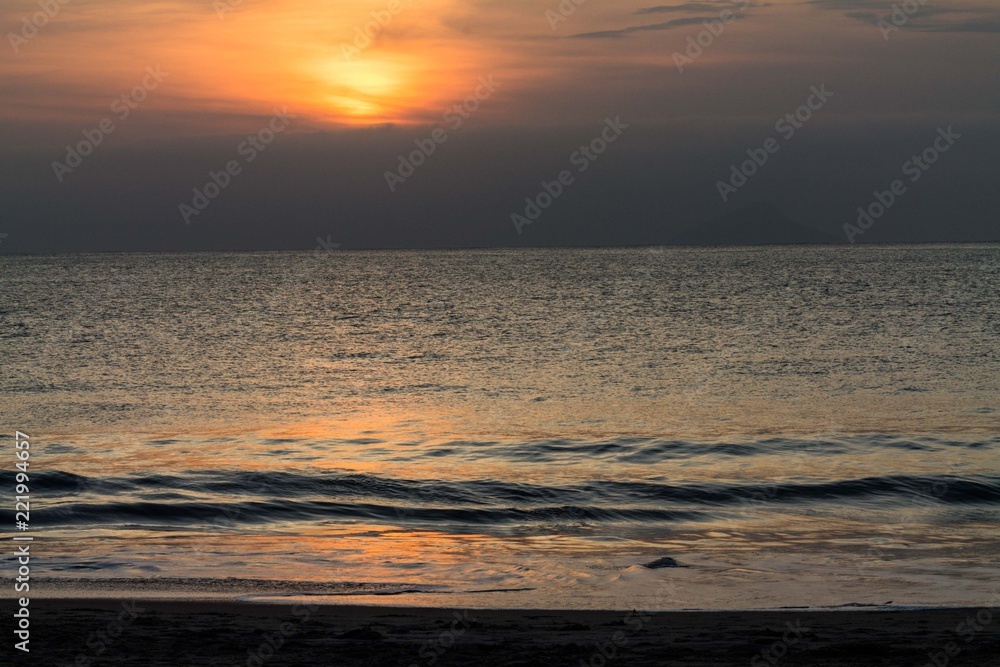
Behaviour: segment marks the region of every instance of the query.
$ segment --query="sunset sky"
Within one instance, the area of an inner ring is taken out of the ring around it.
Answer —
[[[901,164],[933,142],[937,128],[951,125],[964,137],[864,240],[934,240],[956,231],[968,239],[997,238],[994,187],[1000,136],[1000,8],[987,0],[909,1],[912,17],[888,2],[869,0],[774,1],[747,4],[699,0],[668,6],[639,1],[417,0],[327,1],[273,0],[70,0],[39,3],[1,0],[0,18],[5,34],[0,70],[0,151],[3,251],[312,247],[315,236],[330,236],[345,247],[564,244],[662,242],[690,225],[752,202],[768,201],[801,223],[837,234],[854,210],[898,177]],[[630,127],[538,221],[518,235],[509,217],[567,166],[574,150],[598,135],[605,119],[618,117]],[[774,132],[775,121],[805,103],[811,86],[825,85],[834,95],[740,192],[724,203],[715,184]],[[189,225],[177,209],[234,157],[242,173]],[[437,127],[448,137],[398,189],[387,188],[385,173]],[[106,118],[115,125],[92,154],[60,180],[52,165]],[[295,118],[249,165],[236,152],[243,139],[267,126],[277,108]],[[123,118],[113,105],[157,69],[164,75]],[[496,82],[455,127],[443,119],[452,106],[475,94],[485,80]],[[719,32],[679,71],[677,61],[708,22]],[[361,34],[377,17],[384,21],[370,43]]]

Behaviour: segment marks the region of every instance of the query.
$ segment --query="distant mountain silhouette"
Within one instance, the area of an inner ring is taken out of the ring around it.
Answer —
[[[751,204],[717,218],[702,223],[676,236],[670,241],[670,245],[749,245],[824,244],[843,243],[844,241],[824,232],[800,224],[791,220],[775,207],[768,203]]]

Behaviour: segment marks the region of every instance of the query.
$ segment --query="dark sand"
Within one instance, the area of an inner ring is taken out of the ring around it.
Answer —
[[[938,665],[1000,666],[1000,609],[873,610],[749,612],[663,612],[650,614],[598,611],[467,610],[349,606],[301,607],[282,605],[138,600],[132,612],[123,610],[122,601],[36,599],[31,602],[31,653],[13,651],[13,600],[2,601],[5,628],[2,664],[34,665],[44,667],[103,665],[179,666],[218,665],[347,665],[438,665],[628,665],[893,665],[934,665],[928,654],[936,655]],[[768,661],[761,651],[776,649]]]

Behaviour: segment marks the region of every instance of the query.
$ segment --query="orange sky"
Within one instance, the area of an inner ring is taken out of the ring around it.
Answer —
[[[727,77],[746,67],[855,66],[857,51],[887,49],[875,26],[848,15],[850,9],[886,13],[892,3],[870,0],[799,2],[784,0],[748,6],[716,0],[694,3],[686,11],[641,0],[586,1],[556,24],[550,24],[546,11],[558,11],[560,0],[66,0],[51,19],[15,53],[5,44],[0,70],[5,102],[1,115],[5,120],[63,121],[77,129],[106,115],[111,100],[141,82],[144,67],[159,65],[170,77],[142,106],[145,118],[195,134],[243,130],[276,107],[289,107],[306,126],[436,123],[450,106],[473,92],[478,77],[494,74],[502,88],[479,113],[482,121],[565,123],[560,98],[578,106],[600,99],[640,99],[646,91],[684,87],[683,96],[714,94],[704,87],[717,85],[704,72],[728,68]],[[714,17],[729,6],[741,15],[694,66],[703,72],[699,79],[679,76],[670,56],[701,30],[701,19]],[[9,40],[39,5],[25,0],[0,0],[0,18]],[[936,31],[900,31],[892,36],[897,55],[918,39],[925,45],[939,37]],[[375,12],[388,19],[371,45],[357,41]],[[631,30],[603,38],[571,38],[579,33]],[[650,28],[677,18],[691,23],[657,30]],[[944,31],[952,39],[985,29]],[[912,26],[932,20],[931,12],[914,18]],[[658,113],[670,114],[670,106],[659,104]],[[348,55],[345,46],[361,45]]]
[[[83,108],[106,109],[110,99],[140,82],[145,65],[160,66],[170,77],[143,107],[165,113],[182,113],[192,119],[201,114],[213,116],[269,115],[273,106],[286,106],[303,116],[324,124],[397,123],[438,118],[452,102],[473,93],[478,76],[488,75],[507,59],[491,40],[479,39],[448,23],[449,17],[461,22],[460,4],[454,0],[401,0],[397,3],[386,0],[308,2],[304,0],[244,0],[238,5],[226,5],[227,0],[196,2],[172,0],[129,3],[71,0],[13,56],[8,48],[0,72],[26,83],[13,89],[15,106],[3,109],[7,117],[72,116]],[[33,7],[24,3],[4,2],[4,24],[16,28]],[[370,45],[360,31],[374,25],[373,12],[388,20]],[[538,24],[547,29],[539,15]]]

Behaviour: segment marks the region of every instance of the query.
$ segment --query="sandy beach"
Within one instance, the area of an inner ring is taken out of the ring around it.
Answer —
[[[44,600],[31,604],[31,654],[14,651],[8,641],[3,653],[17,652],[15,664],[52,665],[165,665],[191,667],[202,665],[419,665],[668,665],[894,665],[976,665],[1000,665],[1000,624],[994,620],[994,609],[963,608],[879,611],[852,609],[829,611],[687,612],[498,610],[359,606],[260,604],[147,600]],[[12,609],[11,600],[4,600],[4,615]]]

